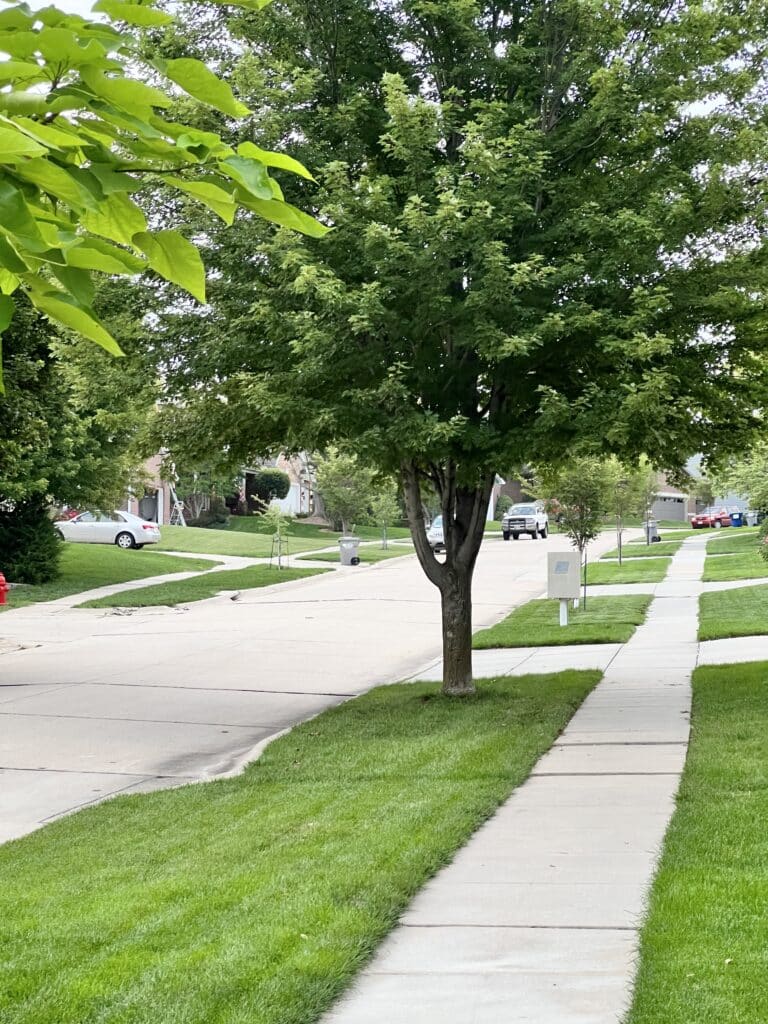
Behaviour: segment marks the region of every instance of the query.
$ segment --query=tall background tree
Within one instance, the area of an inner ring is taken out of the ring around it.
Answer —
[[[263,146],[285,143],[316,171],[322,188],[311,200],[336,230],[321,241],[299,239],[249,220],[236,235],[205,227],[213,278],[207,319],[170,309],[159,329],[169,357],[168,390],[205,425],[196,442],[203,447],[225,443],[246,458],[275,446],[321,451],[334,441],[354,449],[365,463],[400,477],[419,560],[443,601],[444,692],[471,693],[471,584],[495,471],[506,465],[554,463],[578,453],[650,458],[656,466],[677,469],[691,452],[715,453],[760,427],[764,396],[766,247],[764,79],[767,43],[762,0],[625,0],[594,5],[577,0],[393,2],[362,0],[288,0],[256,17],[245,13],[234,27],[239,47],[218,53],[252,109],[269,110],[256,139]],[[421,499],[424,486],[437,490],[442,508],[447,553],[441,562],[426,543]],[[285,178],[285,196],[300,206],[308,200],[304,181]]]

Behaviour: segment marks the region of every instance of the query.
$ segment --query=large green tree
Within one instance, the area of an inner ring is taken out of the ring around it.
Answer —
[[[269,110],[262,145],[286,143],[317,172],[322,188],[312,200],[336,229],[322,241],[300,239],[249,221],[238,235],[211,234],[207,257],[215,271],[207,320],[170,310],[160,333],[174,359],[167,386],[201,427],[194,441],[203,448],[225,444],[247,457],[279,445],[318,451],[335,441],[354,448],[366,463],[400,475],[419,560],[443,599],[444,691],[471,693],[471,583],[496,468],[512,464],[556,462],[576,450],[636,460],[646,451],[655,465],[677,468],[691,451],[714,452],[755,429],[764,399],[766,244],[764,82],[767,49],[763,0],[618,0],[595,4],[584,0],[392,0],[285,0],[257,17],[241,16],[238,55],[220,53],[251,107]],[[442,562],[426,543],[421,499],[424,486],[436,488],[443,510],[446,552]],[[287,180],[286,195],[301,203],[304,185]]]

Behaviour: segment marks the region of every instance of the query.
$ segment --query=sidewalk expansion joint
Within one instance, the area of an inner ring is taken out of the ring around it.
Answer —
[[[156,779],[178,779],[186,781],[194,780],[196,776],[185,776],[169,774],[157,774],[150,772],[124,772],[107,769],[100,770],[81,768],[63,768],[29,767],[8,766],[0,765],[0,771],[11,772],[32,772],[58,774],[76,774],[100,776],[105,775],[126,777],[141,780],[150,777]]]
[[[583,748],[601,746],[615,746],[619,747],[632,746],[679,746],[688,747],[688,741],[680,741],[666,740],[652,741],[629,740],[625,741],[597,741],[586,743],[557,741],[552,746],[561,747],[568,747]]]

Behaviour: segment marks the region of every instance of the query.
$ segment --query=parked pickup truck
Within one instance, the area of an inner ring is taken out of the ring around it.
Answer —
[[[516,541],[522,533],[529,534],[534,540],[539,537],[546,538],[548,534],[548,514],[536,504],[528,503],[521,503],[510,507],[504,515],[502,521],[502,532],[504,541],[508,541],[511,537]]]

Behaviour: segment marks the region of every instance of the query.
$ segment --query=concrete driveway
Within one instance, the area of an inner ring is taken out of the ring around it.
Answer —
[[[73,609],[50,603],[3,613],[0,623],[3,639],[31,646],[0,656],[0,842],[22,835],[59,816],[117,793],[145,791],[237,771],[273,734],[375,685],[410,677],[439,656],[441,640],[439,597],[412,556],[240,594],[237,602],[224,595],[186,608],[134,610],[130,615],[109,610]],[[566,550],[567,540],[552,536],[545,541],[486,539],[477,566],[474,594],[475,626],[494,624],[513,607],[544,592],[547,550]],[[613,545],[615,537],[606,534],[594,547],[595,555]]]

